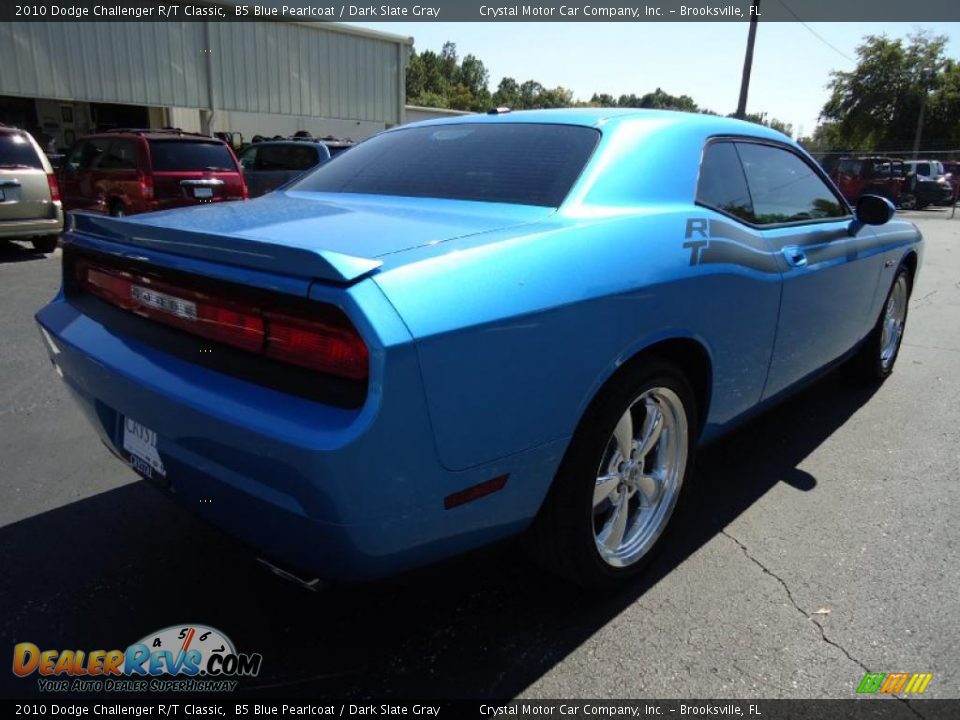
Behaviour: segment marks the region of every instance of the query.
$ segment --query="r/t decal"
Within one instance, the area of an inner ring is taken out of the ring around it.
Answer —
[[[690,265],[696,265],[700,263],[703,250],[709,246],[709,220],[705,218],[688,218],[686,222],[686,228],[685,237],[687,241],[683,243],[682,247],[690,249]],[[693,240],[694,234],[697,234],[698,239]]]

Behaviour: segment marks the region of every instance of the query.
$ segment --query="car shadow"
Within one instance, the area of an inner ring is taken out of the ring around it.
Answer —
[[[587,592],[571,587],[527,562],[514,542],[378,584],[313,593],[277,579],[254,563],[250,551],[203,524],[162,497],[145,482],[135,482],[0,528],[0,597],[6,610],[0,622],[0,649],[26,640],[43,648],[123,648],[157,630],[180,623],[210,624],[230,637],[241,652],[260,652],[264,657],[261,675],[242,684],[242,694],[270,697],[497,698],[514,696],[538,679],[717,534],[778,483],[785,482],[803,491],[815,491],[818,481],[797,466],[873,395],[874,387],[852,384],[841,370],[756,421],[703,451],[696,472],[697,489],[673,527],[670,541],[642,578],[613,593]],[[0,673],[0,696],[36,694],[36,680]]]
[[[37,251],[28,243],[22,243],[14,241],[9,241],[0,239],[0,264],[5,263],[11,263],[45,259],[46,255]]]

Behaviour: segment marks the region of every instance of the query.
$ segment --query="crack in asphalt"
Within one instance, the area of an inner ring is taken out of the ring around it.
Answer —
[[[745,557],[760,568],[762,572],[776,580],[783,589],[791,605],[817,628],[823,642],[837,649],[852,662],[856,664],[866,673],[872,672],[864,663],[855,657],[841,645],[828,637],[822,624],[816,620],[812,614],[808,612],[796,601],[790,588],[784,580],[753,555],[750,552],[746,545],[737,538],[729,533],[726,529],[721,529],[720,533],[737,545]],[[909,700],[899,695],[895,695],[896,699],[903,703],[912,713],[923,720],[924,716],[915,708],[911,705]]]

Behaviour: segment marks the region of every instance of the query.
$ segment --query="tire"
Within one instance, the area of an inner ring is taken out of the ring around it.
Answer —
[[[915,196],[908,193],[900,194],[900,198],[897,207],[904,210],[912,210],[917,209],[917,200]]]
[[[693,392],[687,379],[674,365],[653,357],[616,377],[598,394],[578,426],[548,495],[528,535],[533,556],[550,569],[578,585],[590,588],[615,586],[641,573],[662,545],[666,527],[688,491],[696,444],[697,410]],[[629,435],[635,456],[625,464],[621,448]],[[645,455],[641,455],[644,436],[654,440]],[[659,432],[649,432],[656,416],[660,416]]]
[[[39,253],[48,254],[54,252],[58,245],[59,236],[55,235],[50,235],[32,239],[31,243],[34,249]]]
[[[125,217],[127,214],[126,209],[122,202],[118,201],[113,201],[110,205],[110,216],[115,217]]]
[[[907,319],[909,300],[912,288],[909,270],[902,265],[897,272],[875,325],[859,352],[858,363],[863,377],[872,381],[884,381],[892,372],[898,356]]]

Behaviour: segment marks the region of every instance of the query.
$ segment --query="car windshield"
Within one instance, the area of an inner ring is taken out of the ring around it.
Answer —
[[[0,133],[0,169],[7,168],[28,168],[43,169],[42,162],[30,141],[21,133]]]
[[[236,171],[236,165],[228,148],[225,144],[199,141],[167,140],[150,140],[153,171]]]
[[[372,194],[480,201],[554,207],[561,204],[597,144],[600,133],[589,127],[548,124],[499,124],[466,123],[408,128],[382,134],[353,147],[334,162],[322,166],[292,186],[289,190]]]

